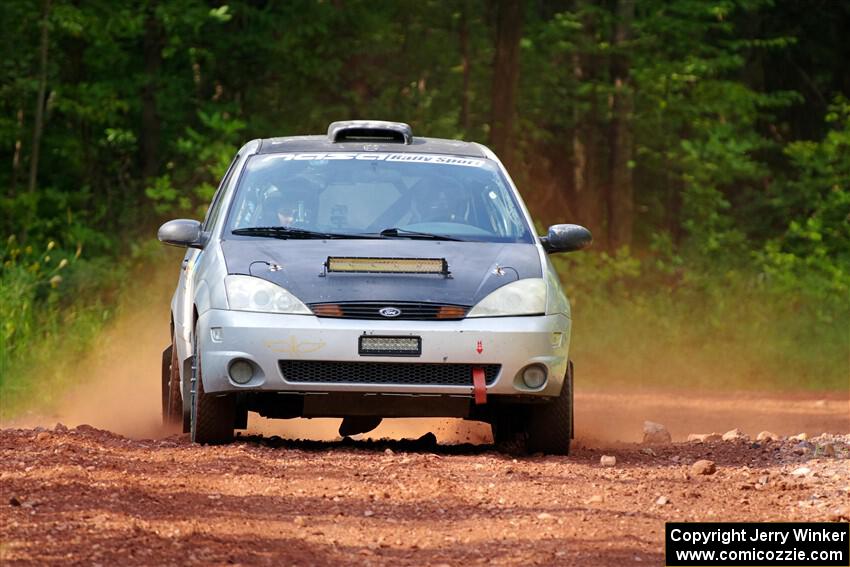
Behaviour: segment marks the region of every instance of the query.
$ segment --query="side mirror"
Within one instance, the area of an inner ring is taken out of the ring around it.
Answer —
[[[539,238],[546,252],[551,253],[568,252],[580,250],[589,246],[592,242],[592,236],[590,231],[583,226],[571,224],[558,224],[550,227],[547,236]]]
[[[180,219],[167,222],[160,227],[158,231],[158,239],[165,244],[197,248],[202,248],[205,243],[205,235],[201,230],[201,224],[198,220]]]

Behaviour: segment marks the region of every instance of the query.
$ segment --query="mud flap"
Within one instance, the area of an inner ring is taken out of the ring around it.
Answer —
[[[161,410],[163,421],[165,424],[168,408],[168,401],[171,370],[171,365],[173,345],[169,344],[169,347],[165,348],[162,354],[161,396],[162,398]]]
[[[183,408],[183,433],[190,433],[191,417],[191,377],[193,372],[194,360],[194,356],[190,356],[183,362],[182,367],[183,371],[181,375],[182,406]]]
[[[575,439],[574,409],[574,366],[572,360],[568,360],[568,368],[567,379],[570,389],[570,438]]]
[[[378,427],[382,421],[382,417],[366,416],[348,416],[342,419],[339,429],[339,435],[343,437],[367,433]]]

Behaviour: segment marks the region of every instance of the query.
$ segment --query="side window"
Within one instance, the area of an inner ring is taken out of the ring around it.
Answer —
[[[220,185],[214,196],[213,200],[203,224],[203,230],[208,231],[214,225],[222,207],[223,197],[240,157],[238,154],[233,160],[224,176]]]

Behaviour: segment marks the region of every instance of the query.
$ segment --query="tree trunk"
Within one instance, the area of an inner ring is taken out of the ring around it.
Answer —
[[[48,21],[50,10],[50,0],[44,0],[40,47],[39,85],[38,89],[33,132],[28,189],[31,193],[36,191],[41,138],[43,133],[47,75],[47,69],[49,38],[49,30]]]
[[[558,129],[551,130],[554,140],[550,142],[542,142],[535,144],[534,149],[523,161],[523,170],[527,171],[527,177],[533,181],[533,198],[528,201],[533,217],[545,227],[556,223],[577,222],[578,218],[572,184],[573,169],[569,160],[563,159],[564,144],[558,140],[569,139],[571,133]]]
[[[152,7],[146,19],[143,43],[144,65],[146,77],[146,82],[142,91],[142,122],[140,132],[140,141],[142,156],[142,178],[146,179],[156,176],[159,170],[159,149],[161,134],[161,125],[156,102],[158,75],[161,67],[162,31]]]
[[[589,109],[582,109],[580,103],[574,106],[574,123],[572,150],[573,180],[573,192],[575,200],[576,221],[584,225],[591,230],[597,243],[604,242],[603,199],[598,172],[599,146],[596,135],[598,110],[595,100],[597,95],[592,91]],[[588,56],[577,54],[573,58],[573,74],[577,83],[594,79],[586,70],[594,67]]]
[[[469,136],[471,128],[470,111],[470,61],[469,38],[469,17],[471,8],[468,0],[466,0],[462,7],[459,35],[461,55],[462,75],[461,109],[460,112],[460,124],[465,136]]]
[[[627,55],[627,44],[631,36],[631,24],[634,14],[634,0],[617,0],[617,21],[614,44],[617,52],[612,61],[612,67],[614,84],[612,132],[611,137],[611,182],[609,187],[607,203],[608,221],[608,245],[610,250],[614,251],[625,246],[631,246],[634,222],[634,194],[631,162],[633,155],[633,140],[631,118],[633,110],[633,99],[629,83],[629,59]]]
[[[12,168],[9,191],[9,198],[14,199],[17,194],[17,184],[21,162],[22,145],[23,143],[22,139],[24,124],[24,112],[22,108],[19,108],[16,115],[15,141],[12,162]]]
[[[681,217],[682,209],[682,195],[684,188],[680,175],[671,174],[673,167],[669,156],[665,155],[664,163],[665,163],[664,173],[665,193],[666,200],[665,207],[665,223],[670,234],[673,244],[677,247],[681,244],[684,234]],[[683,140],[687,132],[683,131],[681,135]]]
[[[508,168],[513,165],[513,128],[516,109],[516,94],[519,76],[520,54],[520,44],[522,29],[523,6],[521,0],[500,0],[498,4],[496,46],[493,66],[492,109],[490,140],[493,149]]]

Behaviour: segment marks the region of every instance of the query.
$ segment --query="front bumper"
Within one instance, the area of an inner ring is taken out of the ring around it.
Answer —
[[[279,392],[302,393],[334,392],[472,395],[472,377],[468,385],[325,383],[286,382],[278,364],[283,360],[365,362],[499,364],[501,369],[495,380],[486,388],[489,395],[556,396],[560,393],[567,365],[571,320],[563,315],[464,319],[457,321],[386,321],[322,318],[305,315],[288,315],[219,310],[209,310],[199,317],[198,328],[204,390],[209,393],[230,392]],[[363,335],[417,336],[422,338],[421,356],[411,357],[364,356],[358,353],[358,338]],[[518,375],[525,366],[536,363],[547,368],[547,382],[540,388],[531,391],[522,382]],[[229,364],[236,359],[247,359],[255,365],[256,374],[245,386],[233,382],[228,375]]]

